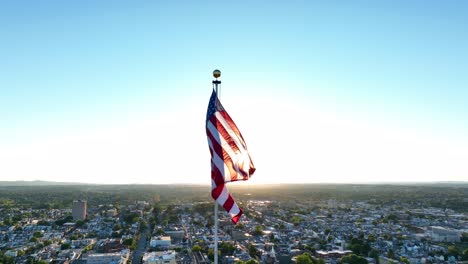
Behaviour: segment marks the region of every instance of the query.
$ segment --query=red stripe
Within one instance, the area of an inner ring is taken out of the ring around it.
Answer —
[[[209,138],[211,141],[213,148],[218,156],[223,160],[229,170],[231,179],[229,180],[233,181],[237,180],[237,176],[238,172],[234,169],[233,162],[230,156],[229,155],[216,140],[214,136],[207,128],[207,134]],[[213,158],[213,153],[212,155],[212,160]],[[224,175],[222,175],[224,180]]]
[[[220,112],[220,113],[226,121],[231,127],[237,136],[238,136],[239,140],[243,146],[238,146],[217,118],[214,119],[214,122],[216,122],[216,126],[217,128],[229,144],[233,150],[237,150],[240,151],[240,147],[244,148],[245,151],[248,152],[246,145],[239,130],[227,113],[228,112],[222,111],[224,112]],[[245,172],[242,168],[243,168],[242,164],[238,164],[239,170],[240,171],[242,175],[244,180],[247,180],[251,174],[255,171],[255,170],[254,166],[250,158],[249,171],[249,173]],[[226,139],[229,138],[229,140]],[[234,181],[236,180],[231,180]]]
[[[218,131],[225,140],[233,150],[234,152],[239,151],[242,146],[238,146],[235,142],[235,141],[227,131],[220,121],[215,117],[214,119],[213,117],[212,123],[214,124]],[[233,132],[235,132],[234,130]]]
[[[240,212],[235,216],[231,218],[232,222],[235,224],[237,224],[240,219],[241,215],[242,217],[243,211],[243,210],[239,208]]]
[[[230,193],[229,192],[228,197],[223,206],[227,212],[229,212],[233,206],[235,202],[234,201]]]
[[[212,163],[212,170],[211,177],[214,181],[217,187],[218,186],[224,183],[224,179],[221,173],[217,167]]]
[[[249,171],[249,175],[252,175],[256,170],[256,168],[254,166],[252,161],[250,162]]]
[[[216,185],[219,185],[224,183],[224,178],[221,172],[215,165],[213,161],[213,151],[211,147],[209,147],[210,153],[212,158],[211,161],[211,177],[214,181]],[[208,131],[207,132],[208,134]]]
[[[218,199],[221,194],[224,187],[224,184],[222,184],[218,186],[213,189],[212,190],[212,197],[216,200]]]
[[[211,121],[214,125],[221,136],[229,145],[234,152],[240,152],[239,146],[238,146],[224,127],[218,119],[214,116],[209,120]],[[234,171],[237,173],[233,174],[231,172],[231,177],[230,181],[235,181],[246,178],[248,178],[248,176],[246,172],[242,169],[242,164],[238,164],[239,160],[235,165],[238,169]],[[222,154],[230,158],[225,162],[227,163],[231,162],[231,164],[234,164],[234,163],[229,155],[226,152]],[[237,176],[239,172],[243,176],[239,177]],[[231,168],[231,165],[227,167]]]
[[[237,126],[226,111],[222,111],[220,112],[219,112],[223,117],[235,133],[241,140],[240,140],[243,145],[244,148],[247,149],[245,142],[241,133]]]
[[[209,136],[216,153],[223,161],[226,166],[225,168],[223,165],[223,170],[227,167],[230,173],[231,180],[233,178],[237,179],[237,175],[238,173],[234,170],[233,163],[230,157],[226,151],[221,147],[210,134]],[[225,181],[224,179],[225,175],[220,170],[220,174],[221,176],[223,181]],[[221,156],[218,151],[219,150],[221,150]],[[212,158],[213,160],[213,155]],[[213,162],[214,164],[214,159]]]

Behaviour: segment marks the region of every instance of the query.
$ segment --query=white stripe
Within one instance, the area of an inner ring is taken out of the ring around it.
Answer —
[[[230,211],[229,210],[229,214],[231,215],[231,218],[239,214],[240,212],[240,210],[236,202],[235,201]]]
[[[229,124],[219,112],[216,112],[215,115],[220,123],[222,124],[225,129],[231,137],[241,153],[240,152],[241,157],[244,157],[242,159],[238,159],[244,161],[244,165],[242,169],[248,174],[248,173],[250,166],[250,158],[249,154],[247,150],[244,146],[246,145],[244,141],[237,135]]]
[[[214,136],[217,142],[230,157],[233,163],[233,167],[236,172],[242,176],[241,170],[239,167],[239,161],[242,160],[238,157],[241,157],[241,153],[235,153],[234,151],[223,137],[220,137]],[[212,135],[220,135],[220,134],[214,125],[210,122],[209,122],[207,126],[208,129]],[[224,177],[226,182],[228,182],[232,180],[232,176],[230,174],[230,177]]]
[[[210,138],[208,138],[208,142],[209,146],[211,149],[213,154],[212,155],[212,159],[214,164],[218,169],[222,175],[225,181],[226,181],[226,177],[227,179],[231,179],[230,171],[224,162],[224,160],[220,158],[214,149],[213,145]]]
[[[224,186],[222,191],[220,195],[217,200],[218,203],[223,206],[227,199],[228,199],[229,195],[228,191],[226,187],[227,186]]]
[[[212,178],[212,190],[216,188],[217,186],[214,180]]]
[[[219,112],[216,112],[215,115],[216,116],[218,120],[222,125],[234,141],[240,151],[244,152],[245,151],[246,153],[247,149],[244,146],[246,145],[244,141],[237,135],[229,124]]]
[[[237,178],[244,178],[242,171],[248,175],[250,164],[250,158],[247,152],[241,152],[235,153],[226,140],[222,137],[213,136],[217,142],[227,153],[230,157],[233,163],[233,167],[235,171],[239,174]],[[220,135],[220,134],[214,125],[210,121],[207,126],[208,130],[210,131],[212,135]],[[224,178],[226,182],[230,182],[232,179],[232,177],[225,177]],[[242,168],[239,167],[240,164]]]

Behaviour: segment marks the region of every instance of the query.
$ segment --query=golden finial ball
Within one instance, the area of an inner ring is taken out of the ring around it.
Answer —
[[[221,75],[221,71],[217,69],[213,71],[213,75],[215,78],[219,78]]]

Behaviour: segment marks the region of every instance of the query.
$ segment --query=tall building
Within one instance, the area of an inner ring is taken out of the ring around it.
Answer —
[[[87,201],[85,200],[76,200],[74,201],[73,202],[72,215],[74,220],[84,220],[86,219],[87,211]]]

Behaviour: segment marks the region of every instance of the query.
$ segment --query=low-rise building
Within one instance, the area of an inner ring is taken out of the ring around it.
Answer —
[[[127,261],[129,257],[129,250],[125,250],[119,253],[108,253],[92,254],[88,255],[87,260],[87,264],[125,264]]]
[[[429,229],[429,234],[431,238],[433,241],[442,242],[460,242],[460,232],[456,230],[438,226],[431,226]]]
[[[157,247],[164,247],[162,248],[169,247],[171,244],[171,238],[168,236],[159,236],[157,237],[153,237],[150,242],[150,247],[156,248]]]
[[[155,252],[145,253],[142,258],[143,264],[176,264],[176,252],[172,250],[170,251],[159,251]]]

